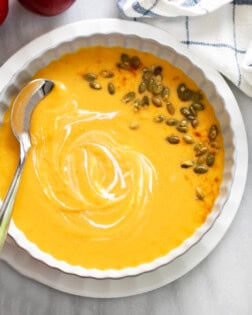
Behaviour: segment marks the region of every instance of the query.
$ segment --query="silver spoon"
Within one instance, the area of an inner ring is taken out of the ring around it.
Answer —
[[[7,193],[0,209],[0,251],[6,238],[7,233],[11,217],[14,202],[22,173],[27,155],[28,152],[31,146],[29,130],[30,128],[30,122],[33,110],[40,100],[44,98],[53,89],[54,85],[52,81],[44,79],[36,79],[27,84],[20,92],[15,99],[11,112],[11,125],[12,131],[20,145],[20,152],[19,163],[18,165]]]

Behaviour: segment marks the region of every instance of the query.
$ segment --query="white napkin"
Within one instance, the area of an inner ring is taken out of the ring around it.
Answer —
[[[125,0],[117,0],[118,5],[124,16],[130,18],[144,22],[162,28],[192,51],[210,64],[249,96],[252,96],[252,0],[235,0],[231,3],[230,0]]]

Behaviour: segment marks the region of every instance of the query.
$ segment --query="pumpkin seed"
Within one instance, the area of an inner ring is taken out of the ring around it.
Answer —
[[[192,136],[188,135],[184,135],[183,138],[184,141],[188,144],[193,144],[194,142],[194,140]]]
[[[179,132],[184,133],[188,132],[188,127],[186,126],[182,126],[180,125],[175,128],[179,131]]]
[[[131,56],[129,63],[130,61],[130,66],[136,70],[140,65],[140,58],[137,56],[133,56],[132,58]]]
[[[193,122],[191,121],[195,120],[195,116],[194,116],[190,114],[190,116],[189,114],[186,118],[190,121]]]
[[[187,122],[187,121],[188,120],[184,119],[180,121],[179,124],[176,129],[180,132],[185,133],[188,131]]]
[[[168,101],[169,95],[170,95],[170,91],[168,87],[164,87],[161,94],[162,98],[164,101]]]
[[[218,150],[219,149],[221,148],[219,143],[215,141],[214,141],[210,143],[211,147],[212,147]]]
[[[200,99],[201,101],[203,97],[201,93],[199,92],[194,92],[192,96],[192,102],[195,103],[200,101]]]
[[[216,125],[212,125],[209,130],[209,132],[208,137],[210,141],[214,141],[216,138],[218,134],[218,127]]]
[[[176,119],[171,118],[166,120],[166,124],[170,126],[174,126],[178,125],[179,121]]]
[[[83,77],[86,81],[91,82],[97,79],[97,75],[94,73],[88,73],[83,76]]]
[[[142,104],[141,105],[141,100],[139,99],[135,99],[133,105],[133,109],[135,113],[139,112],[140,108]]]
[[[201,165],[205,164],[206,160],[206,156],[204,155],[202,155],[198,157],[197,160],[197,164]]]
[[[165,120],[165,116],[161,114],[156,116],[153,118],[153,120],[154,122],[159,123],[163,122]]]
[[[196,155],[197,157],[205,154],[208,152],[208,148],[207,147],[203,145],[203,146],[200,147],[196,153]]]
[[[140,94],[141,94],[145,92],[147,87],[145,81],[143,81],[139,84],[138,91]]]
[[[162,74],[162,67],[160,66],[154,66],[153,72],[154,76],[157,76]]]
[[[170,136],[169,136],[165,139],[171,144],[178,144],[180,142],[180,138],[178,136],[172,135]]]
[[[163,78],[161,74],[156,76],[155,75],[155,80],[158,82],[162,82]]]
[[[175,113],[175,108],[171,102],[166,102],[166,106],[167,110],[170,115],[174,115]]]
[[[192,106],[194,105],[190,105],[189,109],[191,113],[191,115],[196,116],[197,114],[197,113],[194,107]]]
[[[98,90],[102,89],[102,87],[100,83],[96,81],[91,81],[90,83],[89,81],[89,86],[93,89]]]
[[[198,102],[197,103],[193,103],[192,106],[196,111],[201,111],[205,109],[205,107],[202,103]]]
[[[181,163],[181,165],[182,168],[189,168],[193,166],[194,165],[193,161],[189,160],[187,160]]]
[[[205,196],[205,195],[203,191],[200,187],[196,187],[196,198],[199,200],[203,200]]]
[[[141,100],[137,98],[137,99],[134,100],[134,105],[139,106],[140,108],[141,104]]]
[[[211,165],[212,167],[215,161],[215,157],[213,153],[209,152],[206,157],[206,162],[207,166],[211,167]]]
[[[193,93],[189,88],[188,89],[184,83],[180,83],[177,89],[178,98],[179,96],[180,100],[185,101],[189,101],[192,97]]]
[[[140,128],[138,127],[140,126],[138,121],[132,121],[131,123],[130,121],[129,128],[133,130]]]
[[[124,53],[122,53],[121,55],[121,59],[120,57],[122,63],[129,62],[130,60],[130,58],[128,54]]]
[[[122,100],[124,103],[128,103],[134,100],[136,95],[136,93],[134,92],[129,92],[123,96]]]
[[[100,73],[100,75],[104,78],[110,78],[114,77],[114,73],[112,71],[108,70],[102,70]]]
[[[144,106],[149,106],[150,103],[149,98],[147,95],[144,95],[141,101],[141,105]]]
[[[179,124],[182,128],[183,127],[187,126],[187,120],[186,119],[182,119]]]
[[[195,144],[193,149],[194,149],[196,156],[199,156],[207,152],[203,152],[208,150],[206,150],[208,148],[201,142],[199,142]],[[206,149],[204,149],[205,147]]]
[[[180,110],[181,114],[186,117],[190,115],[191,114],[189,109],[185,107],[181,107]]]
[[[162,107],[162,102],[160,98],[161,97],[155,96],[152,97],[152,102],[154,106],[158,107]]]
[[[143,72],[142,79],[145,80],[149,81],[152,77],[152,75],[153,75],[151,71],[147,69],[147,70]]]
[[[163,86],[161,82],[157,82],[155,81],[152,85],[151,89],[153,94],[153,95],[157,95],[161,94],[162,90],[163,90]]]
[[[208,170],[207,166],[201,165],[196,165],[194,168],[194,172],[198,174],[205,174]]]
[[[204,143],[198,142],[194,145],[193,150],[196,152],[200,149],[203,144]]]
[[[147,88],[150,93],[153,93],[154,83],[155,85],[155,80],[152,78],[148,80],[146,80],[147,84]]]
[[[199,142],[195,144],[193,149],[195,149],[193,150],[197,153],[203,145],[203,143]]]
[[[134,102],[134,106],[133,107],[135,112],[138,112],[140,109],[141,104],[141,100],[139,99],[135,99]]]
[[[113,83],[109,82],[107,86],[109,94],[111,94],[111,95],[115,94],[115,87]]]
[[[193,128],[197,128],[199,124],[199,120],[196,118],[195,118],[191,121],[191,125]]]

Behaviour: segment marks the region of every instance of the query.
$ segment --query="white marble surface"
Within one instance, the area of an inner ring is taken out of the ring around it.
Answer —
[[[212,314],[233,315],[252,315],[252,213],[251,209],[252,199],[251,195],[252,177],[251,162],[249,158],[249,165],[248,178],[244,196],[235,220],[219,245],[203,262],[186,275],[172,283],[157,290],[133,297],[103,300],[79,297],[62,293],[26,278],[15,271],[4,262],[0,262],[0,315],[14,315],[18,314],[25,315],[37,315],[108,314],[130,314],[134,315],[149,314],[171,314],[208,315]],[[85,0],[78,0],[68,11],[58,16],[49,18],[36,15],[23,9],[16,0],[10,0],[10,10],[7,20],[0,28],[0,64],[2,64],[14,53],[25,44],[40,35],[58,26],[83,19],[95,18],[120,17],[114,0],[106,0],[102,1],[96,0],[89,1]],[[252,125],[250,121],[252,114],[252,99],[247,97],[236,88],[231,86],[239,104],[245,122],[250,153],[252,149]]]

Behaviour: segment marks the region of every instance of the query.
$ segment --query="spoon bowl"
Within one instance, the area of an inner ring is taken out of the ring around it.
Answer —
[[[11,112],[11,125],[12,131],[20,145],[20,153],[19,162],[11,183],[0,209],[0,251],[6,238],[7,233],[11,217],[14,202],[18,188],[28,151],[31,147],[30,134],[29,135],[31,117],[34,109],[40,100],[50,93],[54,86],[54,82],[46,79],[35,79],[37,80],[30,81],[20,92],[17,96],[13,104]]]

